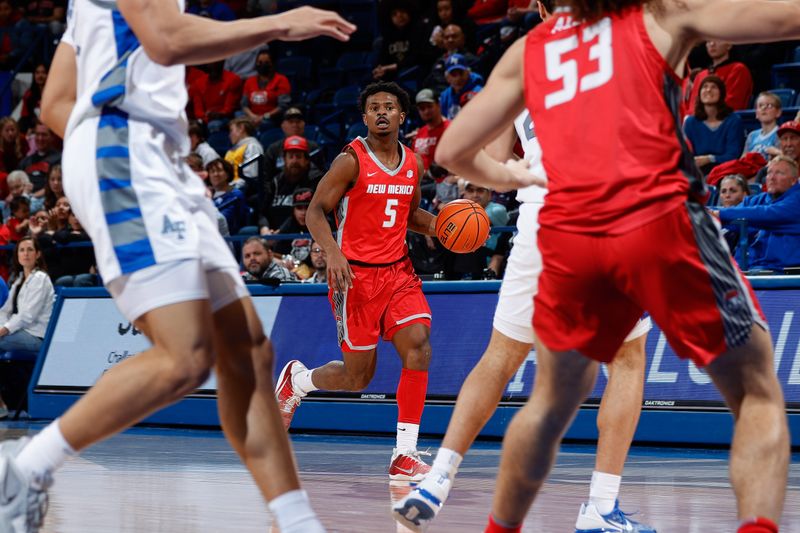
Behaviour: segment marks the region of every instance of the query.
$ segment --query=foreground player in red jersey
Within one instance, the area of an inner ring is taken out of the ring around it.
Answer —
[[[531,399],[512,421],[507,433],[488,531],[517,531],[552,465],[560,439],[595,379],[599,361],[609,361],[643,310],[648,310],[678,354],[705,368],[733,411],[735,426],[729,473],[737,500],[740,533],[777,532],[784,500],[789,458],[789,441],[781,387],[774,373],[770,334],[748,282],[738,271],[717,228],[701,203],[706,189],[684,141],[679,124],[679,90],[689,51],[701,39],[715,39],[739,43],[800,38],[800,2],[716,0],[576,0],[563,2],[552,19],[512,46],[497,66],[485,88],[454,120],[437,149],[436,162],[469,180],[497,187],[510,183],[527,171],[521,163],[496,164],[482,149],[526,106],[537,126],[549,191],[540,214],[538,241],[544,264],[534,305],[538,370]],[[718,523],[714,530],[729,529]]]
[[[397,139],[410,105],[408,94],[395,83],[375,83],[368,86],[359,97],[368,136],[353,140],[336,159],[318,186],[307,213],[307,224],[315,240],[327,253],[329,296],[337,324],[338,338],[342,351],[342,361],[334,361],[310,371],[299,361],[290,361],[281,372],[276,391],[284,422],[287,428],[302,397],[316,389],[360,391],[370,383],[376,368],[376,348],[379,336],[393,343],[402,361],[403,366],[397,390],[398,417],[397,445],[388,471],[392,480],[417,481],[430,469],[420,458],[416,445],[426,395],[431,348],[429,342],[431,314],[420,283],[408,258],[405,238],[407,229],[427,235],[434,235],[435,216],[419,208],[420,197],[419,181],[424,171],[421,160]],[[337,236],[334,241],[325,215],[336,208]]]

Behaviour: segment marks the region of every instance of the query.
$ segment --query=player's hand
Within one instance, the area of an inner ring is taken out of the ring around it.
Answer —
[[[524,159],[509,159],[503,165],[508,172],[508,177],[509,182],[504,184],[499,184],[494,188],[502,193],[502,190],[523,188],[532,185],[543,187],[547,186],[547,179],[533,174],[530,170],[530,162]]]
[[[279,18],[284,27],[279,39],[285,41],[299,41],[320,36],[329,36],[341,41],[348,41],[351,34],[356,31],[356,26],[347,21],[335,12],[304,6],[274,16]]]
[[[330,253],[326,251],[327,261],[327,279],[329,287],[334,291],[339,292],[343,292],[347,289],[353,286],[352,281],[355,277],[347,260],[341,251],[338,248]]]

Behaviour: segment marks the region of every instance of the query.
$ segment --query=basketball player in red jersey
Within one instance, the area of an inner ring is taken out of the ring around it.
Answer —
[[[425,400],[431,351],[429,341],[431,313],[418,278],[407,255],[406,230],[434,236],[435,216],[419,208],[420,198],[419,181],[424,171],[421,160],[398,140],[399,130],[410,107],[409,96],[395,83],[373,83],[360,94],[360,103],[368,134],[365,138],[358,137],[344,148],[320,182],[307,212],[307,225],[315,240],[326,251],[329,292],[343,358],[310,371],[299,361],[290,361],[281,372],[276,392],[287,429],[302,397],[316,389],[360,391],[370,383],[376,368],[376,348],[379,336],[393,343],[402,361],[403,366],[397,390],[398,417],[397,442],[389,469],[391,480],[419,481],[429,469],[415,447]],[[337,236],[333,239],[325,215],[336,208]]]
[[[437,149],[436,162],[467,179],[490,186],[505,186],[527,171],[522,163],[497,164],[481,149],[527,106],[537,127],[549,191],[540,214],[538,241],[543,260],[533,324],[536,332],[538,370],[531,400],[515,417],[507,432],[488,532],[517,531],[554,461],[558,443],[595,378],[599,361],[609,361],[643,310],[648,310],[680,357],[689,358],[707,371],[733,412],[735,425],[729,472],[737,501],[740,533],[777,532],[785,494],[789,455],[789,441],[781,387],[774,373],[771,342],[766,323],[750,286],[734,264],[719,231],[701,203],[706,189],[681,133],[679,121],[679,90],[689,51],[699,40],[712,39],[738,43],[800,38],[800,2],[757,0],[564,0],[553,18],[513,45],[497,65],[484,90],[454,120]]]

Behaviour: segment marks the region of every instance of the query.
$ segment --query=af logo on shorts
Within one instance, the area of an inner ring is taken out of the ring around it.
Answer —
[[[167,235],[173,233],[177,234],[177,237],[180,241],[184,239],[184,234],[186,231],[186,226],[185,221],[181,220],[173,221],[166,215],[164,215],[163,222],[162,235]]]

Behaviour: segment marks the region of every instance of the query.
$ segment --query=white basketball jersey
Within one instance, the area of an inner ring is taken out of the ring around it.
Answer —
[[[165,67],[150,60],[134,34],[116,7],[116,2],[107,0],[71,0],[67,16],[67,28],[62,40],[75,48],[77,67],[77,100],[68,123],[66,138],[83,119],[99,115],[102,106],[112,106],[126,113],[131,119],[149,123],[167,135],[184,153],[188,153],[190,146],[187,134],[187,119],[184,111],[188,98],[185,86],[185,67],[181,65]],[[159,0],[177,2],[180,10],[184,10],[184,0]]]
[[[542,151],[539,143],[536,137],[533,123],[529,113],[526,109],[514,121],[515,128],[524,152],[524,159],[528,160],[531,164],[530,169],[533,174],[546,178],[546,173],[542,163]],[[548,189],[537,186],[531,186],[518,190],[516,199],[520,202],[543,203]]]

